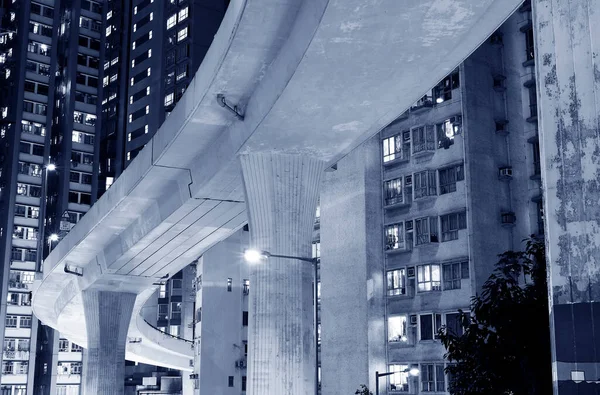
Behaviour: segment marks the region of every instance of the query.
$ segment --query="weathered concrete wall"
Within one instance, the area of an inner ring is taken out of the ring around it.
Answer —
[[[336,171],[326,172],[321,195],[321,305],[322,345],[321,358],[323,395],[353,394],[360,384],[366,384],[373,390],[375,370],[386,371],[385,356],[384,280],[383,269],[382,220],[381,205],[382,197],[379,138],[375,136],[338,163]]]
[[[600,92],[600,43],[597,39],[600,35],[600,0],[533,0],[536,49],[536,69],[538,77],[538,116],[540,120],[540,140],[542,155],[542,177],[545,194],[547,259],[550,294],[550,311],[552,331],[552,351],[555,394],[591,393],[593,384],[579,383],[573,380],[598,380],[600,368],[600,349],[598,345],[600,322],[600,177],[598,169],[600,154],[600,114],[598,100]]]

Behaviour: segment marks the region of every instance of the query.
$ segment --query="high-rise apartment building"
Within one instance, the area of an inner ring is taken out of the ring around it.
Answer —
[[[100,1],[76,0],[1,0],[0,5],[0,156],[0,250],[2,254],[2,277],[0,300],[0,331],[3,340],[2,369],[0,392],[4,395],[45,394],[78,395],[85,355],[81,348],[38,322],[30,307],[31,287],[43,257],[87,211],[155,132],[183,93],[201,62],[223,17],[228,2],[125,0]],[[167,283],[169,308],[167,321],[160,321],[157,312],[149,321],[157,324],[157,328],[172,334],[183,332],[180,309],[184,309],[177,293],[184,274],[178,274]]]
[[[40,324],[32,313],[29,301],[32,282],[41,267],[42,257],[87,211],[95,199],[97,160],[95,136],[98,131],[97,119],[102,16],[102,3],[91,1],[2,1],[2,35],[0,52],[2,75],[1,115],[2,161],[2,213],[0,217],[3,278],[0,317],[0,325],[3,342],[1,390],[3,394],[78,394],[84,354],[81,347],[62,338],[52,330]]]

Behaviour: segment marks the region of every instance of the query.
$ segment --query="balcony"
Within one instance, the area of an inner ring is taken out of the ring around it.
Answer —
[[[30,353],[29,350],[4,349],[3,352],[3,360],[29,360]]]
[[[433,101],[432,96],[426,95],[425,95],[410,107],[410,112],[413,113],[419,113],[429,109],[433,107]]]

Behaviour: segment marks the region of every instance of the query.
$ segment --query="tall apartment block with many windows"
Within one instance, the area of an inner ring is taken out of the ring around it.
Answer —
[[[99,67],[102,54],[102,2],[83,0],[1,1],[0,15],[2,31],[7,33],[0,38],[1,95],[0,102],[1,176],[0,249],[3,259],[2,303],[0,312],[3,343],[1,388],[2,394],[78,394],[84,358],[82,348],[70,342],[39,322],[32,314],[30,305],[31,285],[41,267],[42,259],[85,213],[96,197],[97,151],[95,137],[99,128],[97,117],[99,102]]]

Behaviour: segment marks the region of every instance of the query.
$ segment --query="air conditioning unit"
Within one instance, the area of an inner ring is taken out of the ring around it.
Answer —
[[[413,325],[417,325],[417,316],[416,314],[414,315],[410,315],[410,324]]]
[[[235,362],[236,369],[237,368],[244,369],[246,366],[246,361],[243,359],[241,359]]]
[[[514,225],[516,221],[516,216],[514,212],[502,212],[501,215],[501,221],[502,225]]]
[[[415,267],[408,267],[407,270],[407,276],[408,278],[412,278],[415,277]]]
[[[512,167],[506,166],[508,167],[503,167],[499,169],[499,177],[502,179],[512,179],[513,175]]]
[[[198,378],[198,374],[190,374],[189,377],[191,379],[196,379]]]

